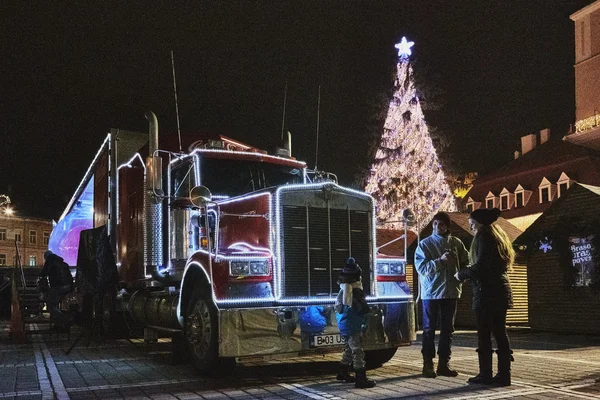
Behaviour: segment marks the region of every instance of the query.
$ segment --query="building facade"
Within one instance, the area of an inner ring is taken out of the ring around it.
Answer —
[[[525,230],[555,201],[565,194],[570,187],[576,182],[596,185],[600,185],[600,151],[577,145],[565,140],[549,141],[550,133],[547,129],[538,133],[521,137],[521,151],[515,153],[515,159],[501,168],[476,180],[466,197],[466,211],[471,212],[478,208],[499,208],[502,212],[502,216],[521,230]]]
[[[595,2],[571,15],[570,19],[574,22],[575,34],[575,86],[576,110],[575,123],[572,130],[566,138],[569,142],[600,150],[600,93],[598,89],[600,85],[600,0]]]
[[[0,215],[0,266],[13,266],[17,265],[17,253],[19,254],[21,265],[25,267],[38,267],[44,264],[43,254],[48,248],[48,242],[53,225],[51,220],[36,218],[31,218],[12,215]]]

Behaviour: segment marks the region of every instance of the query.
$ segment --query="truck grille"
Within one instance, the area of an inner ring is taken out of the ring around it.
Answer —
[[[362,269],[363,286],[366,294],[370,294],[370,271],[369,267],[371,255],[371,213],[366,211],[326,207],[317,207],[309,206],[307,201],[307,205],[284,205],[282,209],[284,280],[282,297],[335,296],[339,290],[337,279],[347,257],[353,256]]]

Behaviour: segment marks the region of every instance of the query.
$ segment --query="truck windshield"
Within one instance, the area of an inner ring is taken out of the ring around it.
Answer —
[[[302,170],[288,166],[253,161],[224,159],[202,158],[200,162],[201,164],[201,184],[209,188],[214,195],[223,195],[232,197],[241,195],[266,188],[288,184],[303,183],[303,177]]]

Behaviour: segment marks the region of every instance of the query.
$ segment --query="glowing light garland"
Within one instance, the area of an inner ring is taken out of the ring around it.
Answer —
[[[137,159],[139,159],[140,163],[143,168],[144,172],[144,177],[146,173],[146,167],[144,161],[139,153],[135,153],[128,161],[124,163],[117,167],[116,180],[116,191],[115,198],[117,199],[116,206],[117,224],[121,224],[120,214],[120,210],[119,191],[119,172],[121,168],[133,168],[133,162]]]
[[[74,203],[81,193],[81,192],[89,179],[91,175],[93,175],[95,171],[93,171],[99,158],[103,151],[105,147],[109,145],[111,135],[107,133],[107,135],[95,156],[92,162],[88,168],[76,190],[59,219],[59,221],[63,219],[70,211]]]
[[[322,189],[327,186],[342,192],[350,193],[360,197],[366,198],[372,206],[373,200],[371,196],[366,193],[352,189],[339,186],[331,182],[324,182],[322,183],[308,184],[286,185],[277,189],[275,197],[275,208],[276,212],[275,219],[275,225],[276,229],[271,229],[272,232],[277,232],[277,236],[275,242],[275,248],[276,256],[274,266],[275,298],[279,301],[285,302],[290,301],[290,302],[305,301],[302,299],[294,299],[292,298],[282,299],[283,288],[282,275],[284,267],[283,262],[283,257],[282,242],[280,234],[283,230],[283,226],[281,196],[282,192],[286,191],[301,190],[309,190]],[[374,244],[371,244],[370,253],[370,259],[374,266],[376,257]],[[377,289],[375,284],[376,276],[373,271],[371,292],[377,295]],[[372,238],[376,238],[375,216],[373,212],[372,231]]]
[[[396,45],[399,51],[394,97],[390,103],[380,144],[373,162],[365,190],[376,199],[377,221],[386,228],[398,229],[403,226],[400,222],[385,223],[386,221],[402,221],[402,211],[407,208],[411,208],[417,217],[417,230],[431,219],[436,211],[456,211],[454,197],[441,166],[426,125],[413,79],[413,73],[409,58],[412,43],[403,38],[402,42]]]

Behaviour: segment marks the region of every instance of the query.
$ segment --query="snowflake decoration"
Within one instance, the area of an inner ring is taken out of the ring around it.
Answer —
[[[545,253],[547,253],[547,251],[552,250],[552,240],[547,237],[543,238],[545,239],[539,241],[539,249],[543,251]]]

